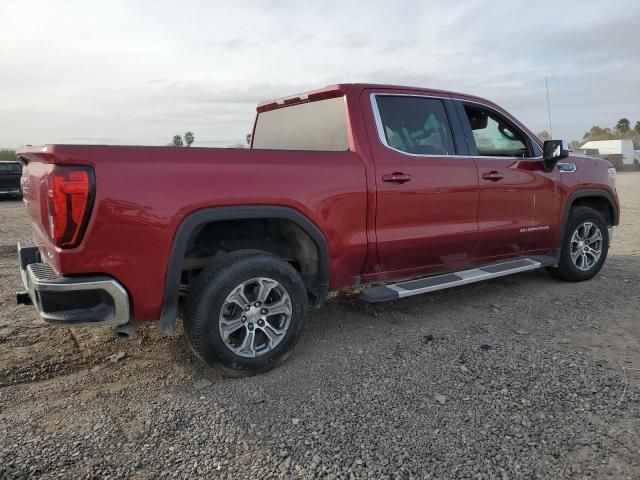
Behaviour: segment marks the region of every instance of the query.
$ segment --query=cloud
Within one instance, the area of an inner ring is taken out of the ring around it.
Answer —
[[[548,128],[544,77],[548,75],[555,136],[579,138],[592,124],[611,125],[621,116],[640,120],[640,56],[635,38],[640,20],[640,3],[622,0],[606,4],[574,0],[566,2],[503,2],[439,0],[417,5],[414,1],[320,2],[265,2],[240,0],[227,4],[204,1],[156,1],[152,10],[146,2],[84,0],[52,3],[42,0],[3,0],[0,4],[0,17],[9,19],[0,31],[0,146],[63,141],[97,143],[166,144],[175,133],[191,130],[196,133],[196,145],[224,145],[241,142],[251,127],[257,102],[341,82],[371,82],[415,85],[467,92],[486,97],[505,107],[536,132]]]

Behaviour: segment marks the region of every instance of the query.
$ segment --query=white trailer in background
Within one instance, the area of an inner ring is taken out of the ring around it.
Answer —
[[[612,140],[588,141],[580,147],[580,151],[589,151],[598,150],[598,155],[604,158],[611,157],[616,160],[619,159],[623,165],[634,165],[634,161],[636,157],[632,140],[622,139],[624,140]]]

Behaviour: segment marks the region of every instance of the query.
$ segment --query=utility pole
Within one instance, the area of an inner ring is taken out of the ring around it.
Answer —
[[[546,93],[548,112],[549,132],[552,139],[554,138],[553,135],[551,116],[550,101],[549,97],[548,80],[547,76],[545,76],[545,81]]]

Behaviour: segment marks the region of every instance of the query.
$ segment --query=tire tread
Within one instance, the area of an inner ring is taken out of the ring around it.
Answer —
[[[306,302],[306,289],[298,272],[287,262],[276,255],[259,250],[238,250],[224,255],[212,261],[196,278],[191,287],[191,291],[185,303],[184,318],[185,336],[188,344],[197,357],[210,367],[226,376],[235,377],[244,377],[272,369],[283,362],[290,354],[302,331],[308,310]],[[292,346],[278,357],[257,368],[239,369],[225,365],[207,342],[207,336],[212,325],[198,311],[199,307],[206,297],[211,294],[208,287],[215,282],[223,285],[225,278],[246,267],[248,257],[252,263],[267,262],[283,270],[297,283],[296,287],[304,290],[303,303],[297,314],[303,313],[298,330],[294,335]]]
[[[569,214],[563,239],[562,239],[560,259],[557,267],[546,267],[549,274],[555,278],[567,282],[577,282],[589,280],[597,274],[605,263],[609,246],[609,242],[606,222],[599,212],[589,207],[581,206],[572,207]],[[603,250],[600,258],[596,266],[592,269],[585,272],[577,269],[571,260],[569,252],[569,243],[575,229],[579,224],[588,220],[592,221],[598,225],[603,235]]]

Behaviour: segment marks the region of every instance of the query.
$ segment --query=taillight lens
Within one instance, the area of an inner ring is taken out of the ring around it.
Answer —
[[[72,166],[55,166],[48,177],[48,194],[47,198],[49,231],[50,238],[56,246],[63,248],[69,248],[77,246],[80,242],[89,217],[93,201],[94,187],[93,171],[90,167]]]

